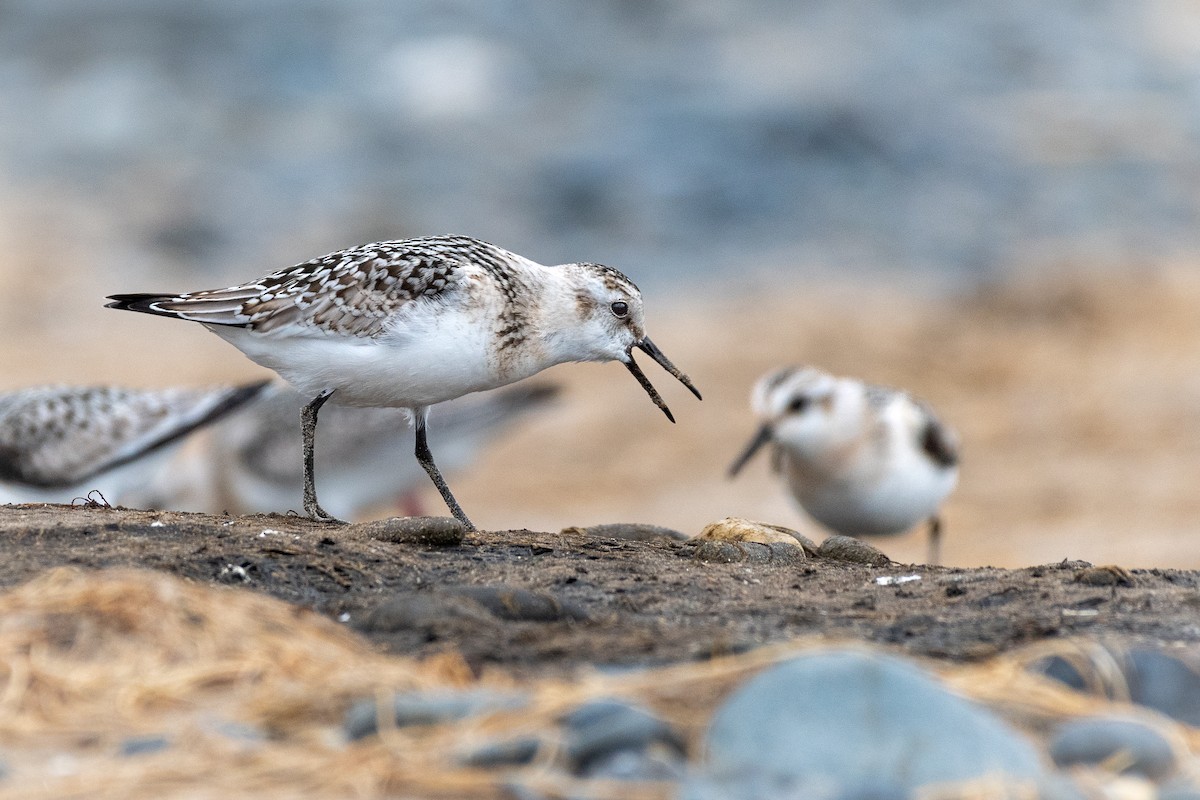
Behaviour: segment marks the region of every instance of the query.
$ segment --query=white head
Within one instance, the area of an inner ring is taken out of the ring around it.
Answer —
[[[668,408],[633,359],[632,349],[641,349],[700,398],[700,394],[686,375],[676,368],[645,334],[644,308],[640,290],[630,279],[616,269],[599,264],[585,263],[564,265],[571,278],[574,304],[569,336],[572,361],[620,361],[625,365],[670,420],[675,421]]]
[[[731,467],[731,474],[736,474],[763,445],[773,441],[799,459],[818,458],[831,449],[841,447],[861,434],[866,402],[864,386],[860,382],[837,377],[811,367],[790,367],[767,374],[759,380],[752,393],[752,406],[761,421],[761,427],[743,453]]]

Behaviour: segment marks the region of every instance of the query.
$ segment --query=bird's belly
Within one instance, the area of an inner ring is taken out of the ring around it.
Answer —
[[[923,520],[933,516],[956,483],[956,470],[915,469],[884,475],[869,481],[832,481],[817,483],[809,481],[791,481],[791,488],[796,499],[806,512],[823,525],[839,533],[850,535],[886,535],[904,532]]]
[[[486,332],[438,329],[376,339],[345,339],[323,336],[277,338],[253,333],[241,328],[213,327],[214,331],[257,363],[278,373],[302,394],[311,398],[326,390],[335,390],[331,401],[344,405],[413,408],[428,406],[476,391],[490,389],[526,377],[526,370],[497,371],[489,348],[490,342]]]

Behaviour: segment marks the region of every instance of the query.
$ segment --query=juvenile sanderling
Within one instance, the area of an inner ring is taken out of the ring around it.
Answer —
[[[268,382],[264,381],[238,387],[176,388],[145,390],[107,386],[83,387],[46,386],[24,389],[0,395],[0,484],[0,502],[67,502],[96,489],[110,502],[119,503],[132,492],[141,491],[154,480],[168,453],[188,434],[223,417],[258,396]]]
[[[230,514],[265,513],[295,506],[303,491],[301,444],[296,434],[297,421],[306,399],[288,387],[278,386],[252,406],[208,429],[195,446],[185,449],[172,464],[170,483],[160,485],[159,495],[148,502],[152,507]],[[414,510],[413,493],[430,479],[416,461],[396,463],[396,452],[414,447],[414,435],[401,409],[330,406],[323,411],[319,446],[315,448],[315,471],[321,478],[323,507],[339,517],[351,520],[388,503]],[[430,438],[438,448],[441,467],[449,473],[471,465],[483,445],[523,414],[546,406],[557,392],[556,386],[522,384],[491,392],[455,398],[432,409]]]
[[[310,518],[332,520],[317,501],[313,475],[313,442],[319,408],[331,398],[342,405],[409,408],[415,428],[415,455],[455,517],[474,530],[434,462],[427,443],[426,422],[429,406],[463,395],[512,383],[556,364],[574,361],[621,361],[671,420],[671,412],[632,358],[633,347],[640,348],[699,397],[694,386],[645,335],[642,297],[636,285],[616,269],[592,263],[544,266],[490,244],[470,237],[448,236],[381,242],[342,250],[231,288],[179,294],[130,294],[110,296],[110,307],[200,322],[261,365],[276,371],[310,400],[301,413],[304,454],[304,508]]]
[[[941,423],[926,405],[902,392],[849,378],[839,378],[812,367],[789,367],[766,374],[755,386],[751,403],[763,425],[729,470],[733,477],[764,444],[773,444],[772,468],[783,474],[794,498],[813,519],[837,533],[855,536],[887,535],[904,532],[923,519],[930,519],[930,563],[938,563],[941,527],[938,509],[957,482],[958,448],[956,435]]]

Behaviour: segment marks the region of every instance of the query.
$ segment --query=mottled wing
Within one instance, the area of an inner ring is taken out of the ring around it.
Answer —
[[[141,457],[226,414],[257,396],[267,382],[261,382],[245,386],[202,389],[174,389],[143,391],[113,387],[44,387],[12,393],[0,400],[0,480],[46,489],[68,488]]]
[[[402,306],[418,298],[442,295],[460,283],[470,255],[445,246],[426,245],[421,239],[370,244],[344,250],[279,271],[254,282],[230,288],[195,292],[174,296],[150,295],[118,295],[111,306],[171,316],[211,325],[247,327],[258,333],[285,332],[289,335],[302,335],[307,331],[376,338],[386,330],[387,322]]]

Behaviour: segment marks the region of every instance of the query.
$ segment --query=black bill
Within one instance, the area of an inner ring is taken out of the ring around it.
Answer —
[[[729,476],[734,477],[756,453],[762,447],[771,441],[772,437],[772,431],[769,425],[764,424],[756,433],[743,452],[735,461],[731,466],[729,470]]]
[[[633,345],[645,352],[657,363],[689,389],[698,399],[702,399],[700,394],[686,374],[673,365],[667,357],[646,336],[641,341]],[[631,347],[625,365],[648,394],[652,400],[664,413],[671,422],[675,421],[671,412],[656,390],[633,359]]]

